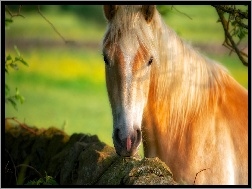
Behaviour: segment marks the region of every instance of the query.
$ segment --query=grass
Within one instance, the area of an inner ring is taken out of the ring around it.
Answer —
[[[62,50],[53,49],[45,57],[43,50],[38,51],[25,54],[29,67],[20,66],[19,72],[11,71],[6,77],[6,82],[11,86],[18,86],[19,90],[26,100],[23,105],[18,106],[19,109],[17,113],[12,106],[7,105],[5,117],[16,117],[20,120],[24,120],[29,125],[34,125],[40,128],[45,127],[54,126],[63,130],[70,134],[78,132],[94,134],[98,134],[101,140],[112,145],[111,137],[112,133],[111,113],[106,91],[104,77],[104,65],[101,58],[98,53],[87,52],[85,53],[75,51],[74,58]]]
[[[102,141],[112,145],[112,119],[110,107],[107,96],[104,77],[104,65],[101,53],[101,49],[90,49],[82,47],[61,46],[56,48],[36,46],[36,42],[34,47],[27,49],[24,47],[19,50],[28,63],[29,67],[20,66],[20,71],[12,71],[4,77],[13,91],[17,86],[26,100],[24,104],[18,106],[18,111],[8,104],[5,109],[5,117],[17,117],[20,121],[24,121],[29,125],[41,128],[46,128],[52,126],[62,129],[69,134],[81,132],[84,133],[97,134]],[[207,43],[209,42],[221,44],[223,40],[223,34],[220,23],[216,23],[217,17],[213,8],[205,6],[200,7],[188,6],[175,6],[178,10],[189,15],[193,20],[189,19],[181,13],[174,11],[165,18],[166,22],[186,40],[192,41],[194,43]],[[105,26],[89,22],[82,17],[82,21],[73,15],[50,11],[44,13],[66,39],[73,40],[79,42],[84,41],[101,42],[105,30]],[[46,41],[57,41],[63,43],[59,36],[55,33],[48,23],[37,14],[29,14],[25,15],[25,19],[17,17],[14,21],[7,33],[6,37],[18,41],[19,38],[32,40],[39,39]],[[244,87],[248,88],[248,68],[243,66],[235,55],[215,55],[207,53],[210,57],[224,63],[230,72]],[[14,54],[12,49],[6,49],[6,54],[10,53]],[[204,14],[204,19],[200,16]]]
[[[73,84],[73,87],[67,87],[60,81],[51,80],[48,78],[44,78],[42,83],[37,84],[36,81],[42,79],[39,75],[27,75],[26,78],[19,77],[19,75],[16,76],[19,82],[15,82],[22,93],[26,97],[26,102],[18,107],[19,111],[17,113],[11,106],[7,106],[5,117],[14,116],[23,121],[24,120],[29,125],[33,125],[40,128],[44,128],[52,126],[62,129],[69,134],[83,132],[81,133],[97,134],[103,142],[111,143],[105,136],[111,136],[112,131],[110,117],[110,111],[105,89],[104,85],[93,85],[83,80],[68,81],[68,85]],[[84,83],[84,87],[73,88],[80,83]],[[45,84],[46,80],[51,84]]]

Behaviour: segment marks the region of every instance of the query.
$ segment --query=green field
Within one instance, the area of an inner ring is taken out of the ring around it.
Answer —
[[[110,107],[107,96],[104,77],[104,66],[101,48],[97,47],[89,48],[85,46],[78,46],[65,45],[61,38],[57,35],[47,22],[36,13],[26,13],[25,19],[21,18],[14,19],[14,23],[6,30],[6,36],[7,40],[12,40],[18,47],[23,57],[28,62],[29,67],[21,65],[19,71],[12,71],[4,77],[14,93],[15,86],[26,99],[22,105],[18,105],[18,112],[9,104],[6,105],[5,117],[16,117],[19,121],[24,122],[29,125],[41,128],[47,128],[52,126],[65,130],[68,134],[77,133],[84,133],[97,134],[102,141],[112,145],[112,119]],[[206,6],[198,7],[192,6],[177,6],[178,10],[184,12],[192,17],[192,20],[181,14],[175,11],[171,12],[165,19],[167,23],[185,39],[193,44],[195,43],[205,44],[209,43],[222,46],[223,38],[223,32],[220,23],[217,23],[217,15],[212,7]],[[107,25],[91,22],[84,18],[80,19],[76,16],[69,13],[54,11],[51,10],[43,13],[55,26],[65,39],[73,41],[77,44],[81,44],[85,42],[101,43]],[[237,57],[233,53],[230,57],[228,53],[218,54],[214,54],[211,52],[202,52],[223,63],[234,77],[238,81],[245,87],[248,88],[248,72],[247,67],[243,66]],[[41,44],[41,41],[52,41],[59,45],[46,46]],[[6,54],[10,54],[15,55],[12,45],[6,49]],[[33,41],[32,46],[28,46],[21,40]]]

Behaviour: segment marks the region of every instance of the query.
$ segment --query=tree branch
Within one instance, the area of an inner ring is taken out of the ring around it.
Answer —
[[[43,179],[43,177],[39,171],[33,167],[29,165],[25,164],[20,164],[16,166],[16,168],[24,166],[25,167],[31,168],[33,170]]]
[[[19,7],[18,12],[14,14],[15,13],[12,13],[7,5],[5,5],[5,11],[12,17],[10,18],[18,16],[25,18],[24,16],[20,14],[22,6],[23,5],[19,5]]]
[[[231,50],[231,52],[235,51],[235,52],[241,61],[243,65],[248,66],[248,60],[244,58],[249,56],[241,50],[239,50],[238,47],[237,47],[241,40],[242,39],[238,36],[240,39],[237,44],[234,41],[233,36],[237,35],[236,34],[234,31],[232,36],[230,33],[229,28],[231,17],[234,17],[235,20],[238,25],[243,28],[247,28],[242,26],[247,26],[241,22],[241,18],[247,18],[247,14],[236,9],[231,9],[230,7],[224,6],[217,6],[213,5],[215,8],[218,14],[220,22],[222,23],[223,29],[224,29],[225,39],[223,43],[224,46]],[[228,22],[225,18],[224,15],[224,11],[226,11],[230,14],[229,17]]]
[[[65,39],[60,33],[59,31],[58,33],[58,31],[54,26],[42,13],[40,9],[40,5],[36,6],[38,7],[38,12],[41,16],[42,17],[43,17],[45,21],[49,23],[53,29],[62,39],[65,43],[68,43],[67,39],[66,41]]]
[[[214,7],[219,10],[224,11],[222,12],[227,12],[227,13],[236,15],[236,16],[241,18],[242,19],[248,19],[248,13],[246,12],[242,12],[241,10],[237,9],[233,9],[227,6],[223,5],[211,5]]]
[[[180,11],[176,8],[175,7],[173,4],[171,7],[171,9],[175,9],[178,13],[182,14],[192,20],[192,18],[188,15],[187,14]]]
[[[203,169],[196,173],[194,181],[194,186],[196,181],[197,176],[199,173],[208,169],[211,169],[209,168],[205,168],[207,169]]]
[[[36,135],[37,135],[37,133],[26,125],[27,124],[23,124],[20,122],[14,117],[10,118],[5,118],[5,120],[12,120],[19,124],[19,126],[20,126],[26,130],[27,130],[32,133]]]

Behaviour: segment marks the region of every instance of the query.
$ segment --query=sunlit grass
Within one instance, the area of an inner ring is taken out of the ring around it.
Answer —
[[[18,112],[16,112],[12,106],[8,105],[6,109],[6,117],[15,117],[31,126],[35,126],[39,128],[47,128],[51,126],[56,127],[63,130],[69,134],[78,133],[97,134],[101,140],[111,145],[112,126],[109,105],[106,94],[105,86],[101,85],[90,85],[88,89],[84,86],[77,89],[70,87],[66,88],[64,85],[60,86],[55,81],[51,81],[51,84],[41,84],[37,85],[33,82],[25,82],[21,80],[19,82],[15,82],[26,100],[24,104],[18,106]],[[73,84],[76,82],[86,82],[84,81],[72,81],[68,82]],[[36,75],[32,76],[36,78]],[[38,74],[37,77],[41,77]]]
[[[19,74],[14,74],[16,75],[7,81],[10,86],[16,86],[19,88],[20,92],[25,98],[25,103],[21,105],[18,105],[18,112],[11,105],[7,105],[5,116],[8,117],[15,117],[31,126],[35,126],[41,128],[47,128],[51,126],[62,129],[69,134],[78,133],[97,134],[101,140],[109,144],[112,144],[111,139],[112,132],[111,113],[106,93],[105,84],[96,84],[84,79],[74,80],[68,80],[64,82],[64,80],[58,81],[49,77],[43,77],[37,74],[28,74],[20,76]]]
[[[19,65],[19,71],[11,71],[6,76],[6,81],[12,88],[12,94],[16,86],[19,88],[20,92],[26,99],[24,104],[18,106],[18,112],[11,105],[7,105],[5,117],[16,117],[20,120],[24,121],[29,125],[33,125],[40,128],[46,128],[52,126],[62,129],[69,134],[76,132],[88,133],[93,134],[97,134],[102,141],[112,145],[112,123],[110,106],[108,101],[104,77],[104,65],[101,54],[87,50],[76,50],[74,53],[66,52],[66,49],[51,49],[45,53],[43,50],[34,51],[30,51],[22,53],[30,67]]]
[[[53,79],[74,79],[81,78],[85,77],[87,80],[91,80],[93,82],[98,82],[104,81],[104,66],[102,57],[101,53],[96,52],[86,49],[75,49],[75,52],[72,52],[65,48],[59,48],[57,49],[53,49],[47,50],[43,49],[37,50],[31,50],[27,52],[23,56],[29,64],[29,67],[20,66],[20,70],[25,73],[34,73],[49,76]],[[7,50],[6,53],[14,53]]]

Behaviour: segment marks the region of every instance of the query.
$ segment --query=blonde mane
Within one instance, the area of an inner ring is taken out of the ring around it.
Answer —
[[[159,50],[160,63],[156,65],[153,65],[154,69],[161,70],[162,73],[152,75],[153,79],[156,80],[156,88],[151,90],[155,95],[157,101],[165,102],[165,104],[169,104],[169,113],[167,113],[166,125],[170,125],[168,134],[173,137],[178,136],[182,137],[186,126],[190,126],[190,123],[195,121],[202,113],[210,115],[214,113],[218,105],[220,95],[224,101],[225,91],[223,88],[227,80],[228,74],[225,68],[214,61],[209,59],[195,50],[195,49],[185,42],[170,28],[162,21],[159,22],[154,22],[154,24],[162,24],[157,27],[161,28],[160,34],[156,34],[156,36],[161,36],[156,39],[160,45]],[[156,20],[162,20],[160,15],[156,14]],[[153,69],[153,73],[157,72]]]

